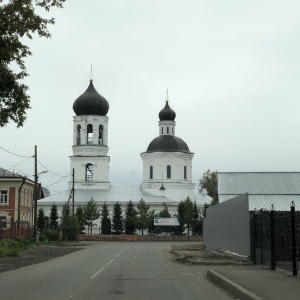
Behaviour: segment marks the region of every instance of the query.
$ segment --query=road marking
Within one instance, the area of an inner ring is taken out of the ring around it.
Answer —
[[[115,258],[118,258],[119,257],[121,253],[118,253]]]
[[[97,275],[105,269],[105,267],[103,267],[99,270],[95,273],[95,274],[90,277],[90,279],[94,279]]]
[[[116,259],[113,259],[111,260],[106,264],[108,265],[114,261]]]

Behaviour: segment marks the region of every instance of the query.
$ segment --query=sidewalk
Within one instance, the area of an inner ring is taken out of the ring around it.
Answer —
[[[207,271],[207,275],[210,280],[224,288],[237,297],[242,300],[250,300],[251,299],[256,300],[260,299],[271,300],[300,300],[300,278],[292,275],[292,273],[282,270],[271,271],[268,267],[253,265],[247,265],[243,266],[239,265],[217,266],[212,267]]]
[[[177,260],[188,263],[207,266],[207,275],[208,279],[228,291],[238,299],[243,300],[300,300],[300,275],[297,277],[292,275],[292,273],[282,270],[271,271],[270,268],[264,266],[251,264],[236,258],[228,257],[222,253],[206,251],[203,248],[190,247],[188,248],[176,248],[171,251],[177,256]]]

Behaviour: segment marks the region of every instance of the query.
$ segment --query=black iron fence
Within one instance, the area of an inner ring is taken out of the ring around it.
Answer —
[[[270,211],[262,209],[258,211],[251,211],[250,214],[251,241],[251,259],[254,263],[268,265],[274,270],[278,267],[293,272],[294,276],[299,272],[300,258],[300,212],[296,212],[294,204],[292,202],[290,211],[275,211],[273,206]]]
[[[23,236],[28,237],[32,234],[31,233],[30,223],[25,221],[0,221],[0,240],[11,238],[9,239],[14,239],[18,236]]]

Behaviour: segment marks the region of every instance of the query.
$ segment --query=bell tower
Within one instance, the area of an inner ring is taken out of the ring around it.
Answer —
[[[110,189],[109,174],[109,164],[110,158],[108,155],[108,121],[109,119],[107,115],[109,108],[109,103],[103,96],[98,93],[94,87],[92,79],[86,91],[76,99],[73,105],[73,109],[76,115],[73,118],[73,147],[72,145],[73,154],[70,158],[71,173],[74,167],[75,172],[74,181],[76,189]],[[72,179],[68,184],[70,190],[72,187]]]

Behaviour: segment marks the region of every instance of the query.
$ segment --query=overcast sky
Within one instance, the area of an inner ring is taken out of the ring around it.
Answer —
[[[88,88],[92,63],[94,84],[98,92],[109,101],[109,134],[110,180],[112,184],[139,184],[142,180],[142,162],[140,155],[158,134],[158,113],[164,107],[166,90],[169,90],[170,105],[176,113],[176,135],[183,139],[195,155],[193,161],[193,178],[196,183],[207,169],[222,171],[300,171],[300,17],[300,1],[258,0],[206,0],[187,1],[169,0],[114,0],[110,1],[96,0],[83,1],[67,0],[64,9],[55,9],[49,15],[56,17],[56,24],[50,27],[52,39],[36,39],[27,42],[34,55],[25,61],[30,75],[26,82],[30,86],[31,106],[25,126],[19,129],[13,123],[1,129],[1,147],[22,156],[31,156],[34,152],[34,145],[38,145],[38,160],[52,172],[64,176],[70,172],[69,157],[72,153],[73,119],[73,102]],[[12,155],[0,149],[0,167],[29,175],[34,173],[33,158],[21,163],[26,159]],[[61,178],[49,173],[41,175],[39,179],[53,193],[67,189],[68,177],[55,184]],[[39,164],[39,172],[46,169]]]

